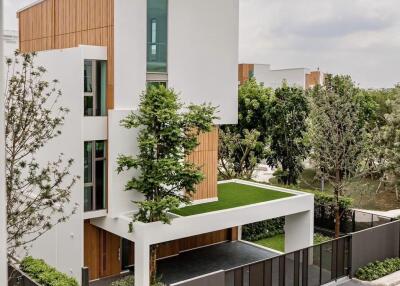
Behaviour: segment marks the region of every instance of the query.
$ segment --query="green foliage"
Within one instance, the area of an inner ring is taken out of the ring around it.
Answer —
[[[309,149],[305,141],[305,134],[307,130],[306,120],[310,111],[308,101],[302,88],[296,87],[289,87],[284,83],[282,87],[276,89],[274,95],[271,100],[268,115],[268,124],[270,139],[270,147],[271,152],[268,157],[267,161],[270,166],[279,167],[281,171],[278,178],[280,182],[286,185],[296,184],[300,174],[303,170],[302,162],[306,159]]]
[[[112,282],[110,286],[134,286],[134,276],[132,275],[128,275],[114,282]]]
[[[400,258],[390,258],[392,259],[387,259],[383,261],[378,261],[371,263],[370,263],[365,266],[358,269],[355,275],[357,279],[368,281],[372,281],[380,278],[400,270]]]
[[[55,138],[61,135],[61,130],[69,110],[59,105],[58,100],[63,95],[57,87],[58,81],[49,82],[45,80],[46,68],[35,65],[35,53],[22,53],[16,52],[14,59],[7,59],[7,85],[5,93],[5,128],[7,215],[7,242],[9,255],[14,255],[17,248],[22,249],[28,248],[30,244],[57,224],[67,221],[75,212],[77,206],[69,205],[72,187],[80,177],[69,174],[74,160],[65,158],[62,153],[55,157],[52,161],[40,163],[36,158],[42,156],[45,145]]]
[[[275,218],[277,219],[272,219],[245,225],[243,225],[242,230],[242,239],[250,241],[256,241],[267,238],[275,236],[279,234],[283,234],[284,230],[285,218]]]
[[[251,79],[239,87],[239,105],[238,124],[221,126],[220,134],[219,153],[219,175],[225,179],[236,178],[243,178],[250,179],[257,163],[266,158],[267,154],[266,150],[268,138],[267,129],[267,121],[269,106],[269,101],[273,91],[257,83],[255,79]]]
[[[331,194],[324,192],[313,192],[314,196],[314,207],[317,208],[321,206],[325,206],[326,207],[331,206],[335,206],[336,202],[336,201],[335,197]],[[351,208],[353,201],[352,199],[348,197],[340,196],[339,199],[339,205],[340,209],[344,210],[348,210]]]
[[[39,259],[35,259],[29,256],[23,259],[20,266],[21,270],[29,276],[35,281],[41,285],[46,286],[79,286],[78,282],[74,278],[70,277],[65,274],[58,271],[54,268],[46,264],[43,260]]]
[[[137,140],[139,152],[138,156],[122,155],[118,156],[118,172],[126,171],[133,168],[139,172],[126,183],[125,190],[136,190],[144,195],[145,201],[134,202],[138,208],[138,212],[134,214],[132,222],[140,221],[146,223],[159,221],[170,224],[171,218],[168,212],[179,207],[180,203],[189,203],[192,196],[196,190],[196,185],[200,183],[204,177],[199,167],[185,159],[198,145],[198,137],[200,133],[212,131],[216,108],[206,104],[184,106],[180,101],[178,95],[172,90],[161,85],[157,87],[152,86],[142,93],[138,112],[133,112],[121,122],[124,127],[130,129],[135,128],[139,129]],[[150,252],[150,264],[151,282],[156,283],[157,254],[156,249],[157,245],[152,245]],[[129,223],[129,231],[133,231],[133,224]]]
[[[332,238],[319,233],[314,233],[313,241],[314,239],[314,245],[315,245],[327,242],[331,240],[332,240]]]
[[[184,159],[198,146],[197,138],[200,133],[211,131],[216,109],[207,104],[183,106],[180,102],[177,94],[171,89],[160,86],[147,89],[141,96],[141,101],[138,112],[133,112],[121,122],[123,126],[129,129],[134,128],[140,128],[138,137],[139,153],[136,157],[124,155],[120,155],[118,159],[118,173],[132,168],[141,171],[126,184],[126,190],[136,190],[142,193],[147,199],[143,202],[136,202],[139,212],[134,216],[133,221],[150,222],[161,221],[169,224],[170,218],[167,212],[178,207],[180,203],[188,203],[192,195],[196,190],[195,186],[203,180],[203,176],[198,167]]]
[[[322,180],[326,180],[332,185],[335,198],[335,219],[336,223],[335,230],[336,236],[339,236],[340,228],[340,222],[339,197],[343,195],[344,183],[350,179],[362,175],[366,173],[366,167],[370,166],[366,164],[369,148],[369,143],[366,131],[367,120],[365,114],[365,107],[361,104],[360,97],[360,89],[357,87],[349,76],[328,76],[323,87],[318,85],[310,91],[311,110],[309,122],[309,139],[312,147],[311,158],[317,172],[317,176]]]

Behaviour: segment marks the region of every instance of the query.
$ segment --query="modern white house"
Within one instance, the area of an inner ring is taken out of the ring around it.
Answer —
[[[19,43],[22,51],[38,51],[37,63],[48,69],[47,79],[58,79],[63,95],[58,103],[70,109],[61,135],[47,145],[37,157],[43,163],[56,157],[61,151],[66,157],[75,159],[70,173],[82,177],[73,188],[71,201],[66,210],[78,205],[77,213],[67,222],[59,225],[33,243],[31,255],[41,258],[58,269],[81,280],[81,267],[88,267],[91,280],[101,279],[134,269],[135,286],[149,286],[149,250],[151,245],[159,244],[158,258],[166,265],[172,259],[200,248],[240,243],[240,229],[242,225],[276,217],[286,217],[285,236],[285,251],[291,251],[310,246],[313,241],[313,195],[244,181],[218,182],[217,174],[218,154],[218,125],[237,123],[238,34],[239,0],[233,0],[49,0],[40,0],[18,12],[20,34]],[[137,207],[131,202],[144,199],[138,192],[124,192],[124,186],[134,172],[116,173],[118,154],[137,154],[136,130],[128,130],[120,126],[120,121],[137,108],[142,91],[150,84],[162,84],[175,89],[185,103],[209,103],[220,108],[214,131],[199,136],[200,145],[188,159],[200,166],[206,178],[198,187],[193,199],[194,205],[174,214],[171,225],[159,223],[135,223],[130,233],[128,226]],[[218,206],[223,192],[262,192],[263,201],[237,202],[233,207],[225,208]],[[217,204],[209,211],[199,211],[196,207],[201,204]],[[261,258],[272,255],[259,248]],[[240,244],[237,249],[254,246]],[[215,270],[224,265],[213,265]],[[168,270],[162,275],[168,277]],[[191,272],[184,277],[191,278]]]
[[[274,89],[282,86],[282,83],[285,82],[290,86],[296,86],[301,87],[304,89],[312,87],[318,84],[323,84],[324,80],[324,74],[318,70],[316,71],[312,71],[307,68],[298,68],[276,69],[272,69],[270,64],[239,64],[239,83],[242,84],[246,80],[250,78],[255,78],[257,81],[265,86],[270,87]]]

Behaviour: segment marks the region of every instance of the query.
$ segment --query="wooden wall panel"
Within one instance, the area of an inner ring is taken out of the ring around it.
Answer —
[[[84,266],[89,268],[90,281],[91,280],[118,274],[121,272],[121,264],[119,258],[119,254],[121,242],[120,237],[101,229],[91,225],[89,221],[84,221]]]
[[[249,75],[251,71],[254,72],[254,64],[239,64],[238,75],[238,79],[240,84],[243,84],[245,81],[249,80]]]
[[[218,172],[217,168],[218,160],[218,128],[214,128],[211,132],[202,134],[199,135],[199,139],[200,145],[196,148],[192,154],[188,156],[188,161],[194,163],[200,167],[203,174],[204,174],[205,178],[196,188],[197,190],[193,197],[194,200],[199,200],[204,199],[215,198],[218,196],[217,191]]]
[[[20,50],[24,52],[69,48],[81,45],[89,45],[106,46],[108,50],[107,83],[107,106],[109,110],[114,108],[114,17],[114,0],[45,0],[18,13],[20,35],[19,39],[20,43]]]

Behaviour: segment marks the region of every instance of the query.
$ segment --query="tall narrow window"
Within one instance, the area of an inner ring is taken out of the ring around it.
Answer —
[[[91,211],[104,209],[106,204],[106,168],[107,168],[106,161],[106,145],[105,141],[90,141],[88,142],[84,142],[84,211]]]
[[[167,25],[168,21],[168,0],[147,0],[147,17],[148,21],[147,26],[147,71],[150,72],[163,73],[167,72],[167,37],[168,29]]]
[[[85,60],[84,63],[84,116],[105,116],[107,112],[106,107],[106,80],[107,80],[106,76],[107,72],[106,65],[106,61],[90,60]]]

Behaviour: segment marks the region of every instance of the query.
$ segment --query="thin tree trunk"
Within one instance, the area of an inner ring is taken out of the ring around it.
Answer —
[[[340,216],[341,218],[340,211],[340,202],[339,204],[340,196],[340,186],[341,182],[340,171],[338,168],[336,171],[335,186],[334,186],[335,206],[335,238],[338,238],[340,235]]]
[[[152,245],[150,248],[150,284],[155,284],[157,281],[157,251],[158,245]]]

